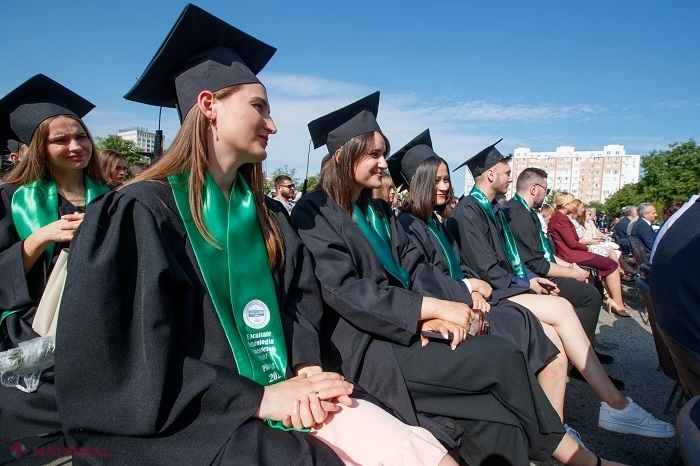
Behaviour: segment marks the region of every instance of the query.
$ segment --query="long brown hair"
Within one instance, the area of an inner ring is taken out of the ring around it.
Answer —
[[[8,184],[25,185],[39,179],[48,180],[52,178],[46,150],[49,133],[49,123],[58,116],[64,116],[73,119],[79,123],[86,133],[92,145],[91,152],[91,156],[86,167],[83,169],[89,177],[98,182],[106,184],[106,180],[102,172],[96,153],[96,145],[89,131],[81,119],[72,115],[58,115],[46,119],[39,124],[32,137],[26,153],[18,164],[10,173],[4,181]]]
[[[189,206],[195,224],[202,235],[209,243],[216,246],[216,242],[204,222],[202,209],[203,205],[203,194],[208,166],[207,151],[207,130],[209,122],[196,105],[189,111],[171,145],[161,158],[150,168],[131,183],[152,180],[161,181],[169,176],[183,173],[190,170],[189,187]],[[263,172],[261,163],[249,164],[241,165],[238,171],[251,188],[256,206],[257,216],[268,254],[270,268],[280,267],[284,262],[284,244],[282,234],[264,203]],[[213,93],[216,99],[223,100],[240,89],[240,85],[228,87]]]
[[[100,161],[100,165],[103,172],[105,178],[111,183],[111,177],[110,179],[111,172],[117,165],[120,160],[124,160],[126,163],[126,159],[119,151],[112,149],[106,149],[98,152],[98,157]]]
[[[322,171],[319,185],[346,213],[351,214],[353,201],[352,194],[355,184],[354,170],[361,160],[372,150],[374,143],[374,132],[368,132],[351,138],[339,148],[339,157],[332,156],[328,167]],[[371,197],[372,189],[363,187],[357,203],[362,209]],[[389,143],[386,137],[382,134],[386,145],[385,155],[389,150]]]
[[[410,185],[408,197],[399,208],[403,212],[410,213],[424,222],[427,222],[433,211],[438,211],[442,217],[448,217],[451,210],[452,200],[454,196],[451,181],[450,182],[450,189],[445,200],[445,204],[439,207],[435,205],[436,198],[435,191],[435,179],[439,168],[442,163],[446,165],[449,174],[449,167],[446,161],[439,157],[431,156],[421,163],[410,181]]]

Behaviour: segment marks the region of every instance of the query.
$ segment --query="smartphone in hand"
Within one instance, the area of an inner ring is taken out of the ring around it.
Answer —
[[[451,342],[454,338],[452,333],[448,331],[448,338],[446,339],[440,332],[428,331],[422,331],[421,334],[424,337],[430,340],[437,341],[447,342]]]

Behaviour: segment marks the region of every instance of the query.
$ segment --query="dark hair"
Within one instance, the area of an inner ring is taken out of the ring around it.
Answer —
[[[284,182],[288,181],[292,181],[292,180],[289,176],[285,175],[278,175],[274,180],[274,184],[275,188]]]
[[[547,178],[547,172],[541,169],[533,167],[528,167],[522,171],[519,175],[517,179],[516,186],[516,192],[523,192],[529,188],[533,184],[537,181],[544,179],[545,181]]]
[[[669,218],[678,210],[684,205],[684,201],[680,200],[673,200],[668,203],[664,208],[662,214],[662,220],[665,222]]]
[[[446,161],[439,157],[431,156],[420,164],[410,181],[410,186],[408,198],[402,204],[399,208],[402,212],[410,213],[424,222],[427,222],[433,211],[438,210],[443,217],[449,216],[451,209],[451,202],[454,196],[454,191],[450,182],[450,189],[445,200],[445,204],[436,208],[435,183],[437,172],[441,164],[445,163],[449,174],[449,167]]]
[[[355,187],[355,179],[354,170],[359,163],[372,149],[374,142],[374,132],[368,132],[351,138],[338,149],[337,156],[332,156],[328,167],[322,171],[319,186],[349,215],[353,209],[353,203],[352,194]],[[363,208],[371,197],[371,189],[364,187],[356,203]],[[389,152],[389,142],[382,133],[386,146],[385,154]]]

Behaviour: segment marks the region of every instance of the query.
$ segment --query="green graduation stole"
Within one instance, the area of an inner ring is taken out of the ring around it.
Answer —
[[[555,260],[554,256],[552,253],[547,240],[541,227],[540,221],[538,217],[532,210],[527,203],[519,194],[515,194],[513,198],[514,199],[525,207],[535,221],[538,228],[540,244],[540,249],[543,253],[545,259],[550,262],[554,262]]]
[[[463,280],[464,276],[460,266],[460,260],[447,238],[447,236],[442,223],[434,213],[428,218],[427,226],[430,232],[436,237],[449,268],[449,274],[452,279]]]
[[[520,258],[514,238],[506,220],[502,210],[498,210],[498,218],[495,216],[491,203],[484,193],[475,185],[469,195],[473,197],[481,208],[498,229],[500,242],[515,275],[523,279],[528,280],[525,268]]]
[[[35,231],[59,219],[58,210],[58,193],[56,184],[53,179],[48,180],[39,179],[18,188],[13,195],[11,203],[11,208],[14,225],[21,239],[25,239]],[[88,176],[84,176],[86,206],[100,195],[109,191],[108,187],[96,182]],[[45,268],[48,269],[54,250],[54,242],[47,246],[44,255]]]
[[[192,217],[189,205],[189,171],[182,174],[168,177],[179,213],[182,219],[208,291],[232,351],[234,359],[240,374],[264,386],[270,385],[285,380],[288,359],[273,278],[269,267],[267,250],[258,221],[253,193],[241,175],[237,173],[228,202],[210,174],[206,173],[206,184],[203,195],[203,220],[218,246],[208,243],[198,229]],[[283,426],[282,422],[265,419],[266,423],[272,427],[283,430],[295,430]]]
[[[56,184],[53,179],[46,180],[39,179],[19,187],[13,195],[10,208],[14,224],[20,238],[24,240],[35,231],[59,219],[58,210],[58,193]],[[93,180],[89,176],[84,176],[86,205],[102,194],[109,191],[109,188]],[[46,248],[42,256],[46,271],[50,266],[55,244],[51,242]],[[0,324],[8,316],[27,308],[4,310],[0,313]]]
[[[362,233],[372,246],[386,271],[388,273],[399,281],[405,289],[409,289],[410,283],[410,277],[408,273],[395,259],[391,251],[391,234],[388,222],[384,216],[377,213],[370,201],[367,205],[367,214],[365,215],[357,204],[353,202],[353,209],[352,218]]]

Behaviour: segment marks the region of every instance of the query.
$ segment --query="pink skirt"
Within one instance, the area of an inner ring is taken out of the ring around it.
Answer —
[[[440,442],[427,430],[405,424],[375,405],[365,400],[354,400],[353,406],[349,407],[338,404],[341,409],[337,412],[329,415],[324,423],[311,430],[311,434],[330,446],[346,465],[404,465],[409,466],[436,465],[443,459],[447,452]]]

